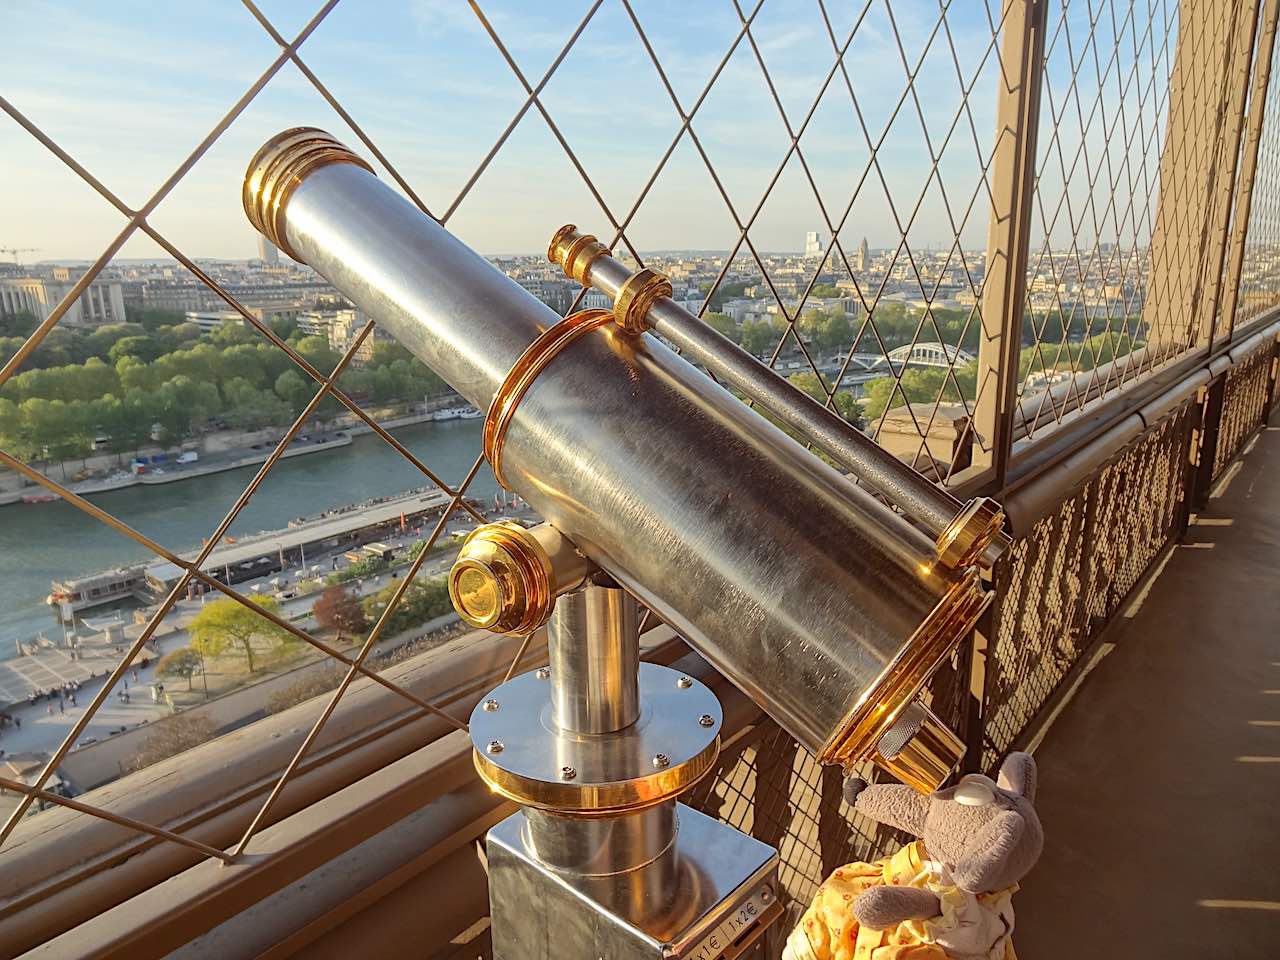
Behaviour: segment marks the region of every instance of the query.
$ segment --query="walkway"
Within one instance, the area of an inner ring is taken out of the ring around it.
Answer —
[[[1047,837],[1045,855],[1016,898],[1019,955],[1034,960],[1138,958],[1217,958],[1271,960],[1280,956],[1280,417],[1275,417],[1245,459],[1233,466],[1155,583],[1056,722],[1036,752],[1041,771],[1039,805]]]

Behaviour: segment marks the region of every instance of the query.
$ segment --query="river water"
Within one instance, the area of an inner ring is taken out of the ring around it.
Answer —
[[[51,609],[44,603],[52,580],[81,575],[153,557],[145,549],[61,500],[42,504],[18,504],[0,507],[0,660],[16,655],[15,639],[27,639],[44,630],[51,638],[60,633]],[[287,459],[275,465],[228,532],[234,536],[285,527],[291,519],[429,484],[429,480],[377,435],[356,436],[349,446]],[[92,502],[176,553],[197,548],[225,515],[259,467],[251,466],[167,484],[135,487],[88,496]],[[449,484],[460,483],[480,452],[483,419],[411,425],[393,431],[397,439]],[[469,493],[490,501],[498,488],[486,463],[474,479]]]

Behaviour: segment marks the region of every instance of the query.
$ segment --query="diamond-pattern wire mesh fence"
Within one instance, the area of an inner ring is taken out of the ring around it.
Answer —
[[[1263,122],[1260,133],[1255,176],[1239,283],[1239,298],[1235,322],[1236,327],[1243,326],[1280,304],[1280,126]],[[1271,77],[1263,106],[1264,116],[1274,116],[1280,101],[1280,85],[1276,62],[1280,55],[1280,47],[1272,52]]]
[[[1063,501],[1010,548],[997,564],[990,644],[986,657],[983,717],[983,768],[993,770],[1090,648],[1091,641],[1114,616],[1163,547],[1181,532],[1191,427],[1199,418],[1199,405],[1189,400],[1092,475],[1081,490]]]
[[[769,718],[762,716],[724,747],[712,772],[681,800],[780,850],[779,878],[785,894],[786,915],[779,928],[785,930],[797,923],[823,881],[837,867],[856,861],[869,861],[891,854],[907,836],[855,813],[843,796],[844,771],[836,767],[826,767]],[[965,731],[969,676],[966,644],[932,678],[928,687],[929,705],[953,730]],[[870,783],[884,778],[877,768],[867,762],[856,772]]]
[[[841,770],[820,765],[814,757],[768,718],[763,718],[723,750],[713,770],[682,801],[780,850],[779,876],[787,912],[778,927],[786,931],[798,921],[824,879],[837,867],[858,860],[868,860],[891,853],[903,836],[854,813],[843,798]]]
[[[304,45],[338,5],[331,0],[289,41],[252,1],[245,7],[280,50],[274,60],[144,205],[134,209],[16,104],[2,101],[7,114],[127,219],[121,231],[2,369],[0,382],[16,376],[81,298],[95,296],[94,284],[134,233],[145,235],[319,385],[319,389],[193,560],[116,520],[8,453],[4,463],[181,569],[176,583],[0,831],[6,838],[106,699],[115,693],[189,583],[197,582],[254,611],[256,603],[201,567],[315,410],[330,396],[391,444],[450,499],[428,540],[428,549],[456,510],[475,511],[465,498],[480,457],[460,485],[451,486],[387,432],[341,388],[340,379],[373,327],[353,339],[332,371],[319,369],[156,227],[156,211],[254,102],[288,64],[297,69],[414,204],[448,224],[522,124],[541,119],[605,220],[612,245],[638,262],[641,258],[628,233],[678,144],[691,144],[732,223],[728,254],[700,309],[705,316],[721,291],[752,275],[767,295],[754,323],[756,346],[777,368],[812,375],[802,386],[834,405],[847,389],[878,381],[886,406],[905,398],[903,379],[919,367],[946,368],[926,413],[909,407],[917,449],[929,458],[923,442],[939,403],[956,382],[954,367],[965,355],[962,342],[975,331],[973,307],[940,321],[939,291],[961,284],[975,303],[980,294],[981,264],[971,245],[986,226],[989,122],[982,112],[998,74],[999,5],[986,4],[974,30],[944,5],[928,23],[901,24],[888,4],[867,2],[850,16],[836,16],[821,3],[782,15],[807,17],[812,34],[829,48],[809,92],[797,97],[770,72],[776,45],[757,35],[778,25],[761,17],[763,3],[735,5],[725,53],[696,98],[679,94],[637,9],[625,0],[619,6],[670,102],[677,131],[629,208],[610,206],[545,102],[548,85],[603,4],[591,3],[544,74],[532,83],[507,46],[497,22],[475,3],[471,11],[525,95],[512,119],[443,210],[431,208],[301,54]],[[752,78],[781,131],[775,165],[762,192],[736,201],[711,156],[716,138],[703,134],[697,114],[726,70]],[[788,177],[801,186],[788,196],[807,196],[828,236],[815,255],[798,264],[761,250],[756,239]],[[354,677],[372,675],[363,662],[418,568],[416,563],[360,648],[339,657],[347,672],[238,847],[244,849]],[[851,141],[861,155],[855,190],[823,191],[824,166],[810,159],[825,147],[816,130],[833,123],[856,134]],[[891,39],[883,52],[896,95],[887,113],[851,73],[845,58],[879,31]],[[888,215],[887,245],[872,258],[865,241],[851,257],[847,228],[855,215],[861,230],[872,207]],[[922,182],[907,189],[892,180],[882,158],[912,145],[927,159]],[[953,237],[938,253],[921,240],[921,225],[932,216],[943,218]],[[942,81],[956,87],[943,117],[933,116],[933,102],[920,88]],[[273,625],[332,657],[333,647],[267,611]],[[896,307],[884,298],[903,280],[919,306]],[[395,691],[424,710],[434,709],[404,690]],[[820,300],[836,303],[826,312],[808,310]],[[821,287],[833,287],[837,296],[815,297]],[[887,318],[897,310],[898,326],[890,330]],[[582,303],[584,290],[565,311]]]
[[[1027,438],[1192,344],[1181,331],[1158,350],[1148,350],[1152,327],[1166,320],[1145,310],[1151,283],[1185,276],[1193,264],[1153,272],[1152,254],[1163,181],[1161,176],[1179,26],[1178,5],[1155,0],[1135,3],[1090,2],[1085,4],[1054,0],[1048,17],[1038,151],[1018,388]]]
[[[244,5],[279,51],[252,85],[145,203],[133,208],[12,102],[0,101],[4,111],[125,218],[121,231],[0,373],[0,382],[14,376],[135,233],[148,238],[320,386],[308,410],[332,398],[392,446],[448,500],[429,540],[459,511],[476,512],[465,496],[481,465],[479,452],[462,482],[451,484],[398,441],[342,388],[341,374],[362,346],[358,337],[331,370],[318,369],[157,227],[166,199],[286,69],[296,72],[337,117],[330,127],[374,159],[416,206],[448,224],[464,214],[530,124],[550,139],[566,177],[583,190],[583,207],[539,227],[546,235],[570,216],[640,264],[653,208],[673,159],[707,175],[705,192],[724,208],[726,255],[710,288],[688,298],[710,322],[728,316],[735,335],[824,402],[866,420],[868,430],[917,466],[945,480],[956,466],[950,449],[928,442],[941,417],[970,415],[989,209],[993,93],[1009,67],[1001,64],[1002,4],[940,5],[935,14],[908,22],[881,0],[836,12],[820,2],[787,8],[778,16],[801,20],[820,43],[802,54],[817,65],[805,84],[778,81],[780,46],[771,42],[776,3],[733,4],[710,70],[693,86],[663,57],[660,33],[641,5],[593,3],[562,30],[564,41],[543,73],[527,72],[511,49],[511,18],[490,18],[483,4],[471,4],[472,21],[495,49],[517,92],[514,114],[452,196],[427,205],[420,188],[328,85],[350,81],[313,66],[303,54],[337,4],[331,0],[290,40],[249,1]],[[1058,417],[1087,394],[1074,386],[1064,400],[1035,393],[1060,376],[1096,372],[1102,358],[1130,350],[1144,337],[1143,294],[1177,16],[1172,4],[1073,3],[1052,8],[1036,204],[1045,242],[1031,253],[1027,316],[1037,317],[1038,279],[1047,277],[1049,301],[1031,327],[1024,393]],[[555,107],[556,73],[581,50],[594,22],[606,15],[644,68],[676,133],[653,143],[653,164],[630,197],[596,184],[607,164],[593,164],[590,137],[579,137]],[[755,115],[775,121],[777,160],[750,189],[724,161],[724,136],[708,103],[729,83],[756,85]],[[364,675],[372,644],[419,567],[415,565],[368,639],[341,659],[346,674],[239,845],[243,849],[355,676]],[[194,580],[245,605],[253,602],[164,545],[132,532],[32,469],[29,477],[181,568],[180,588]],[[779,205],[806,204],[819,235],[804,258],[769,253],[758,240]],[[1053,564],[1024,544],[1021,562],[1042,578],[1080,563],[1079,550],[1046,537]],[[831,858],[812,842],[817,825],[795,829],[794,843],[808,851],[808,866],[792,866],[798,899]],[[298,418],[205,546],[216,545],[305,422]],[[799,804],[818,825],[832,811],[817,769],[804,768]],[[110,696],[179,593],[176,587],[85,714]],[[874,37],[882,38],[872,83],[850,66]],[[1080,598],[1073,594],[1041,617],[1063,633]],[[88,720],[66,738],[27,799],[52,775]],[[898,169],[905,154],[924,159],[920,177],[907,183]],[[1073,531],[1084,521],[1065,503],[1056,526]],[[327,644],[287,623],[276,624],[330,656]],[[996,701],[1021,702],[1009,669]],[[777,735],[762,748],[770,763],[786,746]],[[883,228],[873,247],[861,238],[869,222]],[[845,838],[843,847],[865,854],[875,845]],[[433,708],[406,690],[395,691],[423,711]],[[583,290],[562,308],[565,313],[585,303]],[[31,470],[16,458],[5,457],[11,470]],[[754,285],[763,296],[738,298]],[[22,811],[2,828],[7,838]],[[1092,282],[1102,294],[1079,292]]]
[[[1233,364],[1226,374],[1216,448],[1213,452],[1213,479],[1218,480],[1265,418],[1273,381],[1277,353],[1275,343],[1268,340],[1246,357]]]

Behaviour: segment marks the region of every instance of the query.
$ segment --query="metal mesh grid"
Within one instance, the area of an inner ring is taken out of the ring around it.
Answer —
[[[766,717],[724,748],[713,771],[682,801],[780,850],[780,879],[786,898],[787,914],[778,926],[787,930],[798,921],[824,879],[839,866],[857,860],[870,860],[891,853],[901,841],[901,835],[855,814],[843,799],[841,770],[821,767],[812,755]],[[871,777],[869,768],[862,775]]]
[[[1280,304],[1280,125],[1262,122],[1257,151],[1255,179],[1253,185],[1239,285],[1239,296],[1235,324],[1238,328]],[[1265,97],[1264,116],[1275,116],[1280,98],[1280,84],[1269,83]],[[1280,56],[1280,48],[1272,52],[1271,68],[1273,80],[1278,72],[1275,63]]]
[[[1028,727],[1088,647],[1091,639],[1112,617],[1163,547],[1180,533],[1190,430],[1199,408],[1190,401],[1150,430],[1094,475],[1080,492],[1063,501],[1055,512],[1037,522],[1029,533],[1016,541],[997,566],[994,635],[987,657],[983,716],[984,768],[992,769]]]
[[[291,63],[414,203],[448,223],[530,116],[539,118],[612,231],[611,242],[637,259],[645,204],[679,145],[692,146],[732,222],[722,269],[706,297],[705,314],[721,287],[751,274],[766,288],[778,334],[766,352],[775,368],[812,375],[829,405],[846,389],[862,395],[870,413],[902,407],[899,454],[946,479],[957,465],[927,439],[949,403],[967,417],[975,400],[968,353],[979,326],[985,266],[973,251],[986,227],[990,191],[990,98],[1001,74],[1002,5],[986,0],[981,28],[962,27],[955,3],[908,24],[885,1],[869,0],[838,28],[824,3],[801,12],[823,37],[822,69],[796,108],[770,72],[771,50],[760,39],[763,3],[732,6],[736,26],[706,84],[692,97],[670,77],[640,11],[623,0],[617,6],[670,102],[677,130],[632,204],[619,204],[597,185],[549,105],[548,85],[603,6],[591,3],[544,74],[530,80],[478,2],[470,10],[522,91],[518,110],[453,198],[431,209],[298,52],[338,3],[331,0],[290,40],[249,0],[245,7],[280,51],[253,84],[141,207],[124,202],[16,106],[0,97],[0,108],[126,218],[122,229],[49,317],[0,371],[0,384],[11,378],[134,233],[145,234],[293,361],[320,389],[210,538],[216,544],[318,403],[331,396],[365,422],[450,499],[431,540],[454,512],[471,510],[464,497],[480,465],[479,455],[463,483],[447,485],[340,389],[340,375],[372,328],[367,328],[332,371],[317,370],[169,240],[151,219],[162,203],[284,67]],[[1051,307],[1069,322],[1029,319],[1022,393],[1053,421],[1128,377],[1099,372],[1100,359],[1137,345],[1152,329],[1142,314],[1177,16],[1173,3],[1061,2],[1050,17],[1035,214],[1044,240],[1031,250],[1027,315],[1034,318],[1045,278]],[[1002,752],[1053,690],[1083,647],[1093,618],[1108,616],[1167,536],[1177,497],[1172,490],[1181,427],[1167,426],[1124,456],[1016,546],[999,573],[998,632],[988,672],[988,749]],[[726,759],[702,799],[727,820],[769,833],[784,844],[784,882],[801,904],[831,866],[881,850],[890,838],[849,828],[836,784],[782,733],[763,724],[754,740]],[[783,131],[781,158],[763,190],[735,201],[695,120],[729,64],[752,71]],[[785,279],[751,237],[774,203],[809,200],[829,239],[804,273]],[[50,794],[42,787],[173,603],[176,588],[33,786],[3,783],[26,798],[0,831],[2,844],[33,799],[61,804],[224,859],[234,857],[174,833]],[[346,665],[345,676],[235,851],[243,853],[355,676],[368,676],[426,712],[437,708],[365,668],[364,661],[401,591],[356,656],[348,657],[284,621],[277,625]],[[1267,130],[1250,241],[1249,303],[1271,305],[1276,131]],[[5,453],[1,462],[185,570],[179,588],[195,579],[245,605],[253,602],[187,562]],[[853,300],[857,319],[850,341],[823,346],[805,311],[819,283],[831,282]],[[854,188],[831,196],[814,155],[831,132],[828,115],[853,138]],[[850,73],[846,59],[876,34],[891,38],[893,68],[868,79]],[[903,148],[928,157],[928,172],[914,189],[902,190],[886,169]],[[893,226],[869,267],[852,245],[873,213]],[[1089,373],[1062,396],[1037,391],[1037,379]],[[962,710],[962,670],[937,694],[956,715]],[[1101,284],[1099,298],[1071,298],[1070,283]],[[1077,350],[1071,333],[1076,320],[1097,347]],[[944,224],[942,250],[924,228],[927,221]],[[1103,564],[1088,561],[1094,542],[1107,544]],[[1105,563],[1117,579],[1113,589],[1099,590]],[[889,421],[873,418],[872,431],[884,440]],[[945,78],[951,90],[939,98],[937,78]]]
[[[680,94],[639,11],[626,0],[612,14],[625,25],[671,102],[677,131],[629,208],[604,195],[548,105],[552,80],[603,8],[602,0],[591,2],[544,73],[532,82],[503,38],[503,24],[473,2],[470,12],[524,94],[519,108],[449,202],[431,207],[299,51],[338,6],[328,0],[291,39],[251,0],[243,0],[247,12],[279,49],[266,68],[141,207],[134,208],[97,177],[16,104],[0,98],[0,109],[125,218],[125,224],[64,298],[0,370],[0,385],[14,377],[135,233],[148,237],[319,385],[318,390],[191,561],[102,511],[10,453],[0,452],[0,462],[180,568],[179,580],[30,787],[0,831],[2,845],[44,786],[193,580],[255,611],[254,601],[200,569],[309,418],[328,397],[336,400],[391,445],[450,499],[427,541],[432,545],[456,511],[476,512],[465,496],[482,463],[479,452],[464,481],[453,487],[400,443],[342,389],[341,376],[374,328],[367,324],[332,370],[318,370],[168,238],[154,217],[164,202],[243,115],[284,69],[296,69],[414,204],[448,224],[527,120],[542,123],[613,232],[610,243],[641,259],[628,231],[639,229],[638,217],[681,141],[693,147],[732,220],[730,253],[706,298],[704,312],[725,282],[740,276],[743,258],[753,266],[778,318],[770,362],[783,369],[787,361],[814,375],[829,405],[856,371],[877,368],[893,403],[921,366],[945,370],[922,409],[910,408],[912,458],[934,459],[924,441],[939,405],[957,387],[956,373],[981,291],[981,269],[964,247],[987,225],[988,124],[982,111],[999,74],[1000,11],[994,2],[986,4],[975,21],[944,5],[926,21],[903,23],[887,3],[869,0],[852,15],[833,15],[822,2],[782,14],[802,21],[830,48],[798,110],[789,89],[770,72],[774,52],[755,35],[780,23],[760,18],[763,4],[732,6],[734,23],[723,55],[695,100]],[[754,77],[785,134],[779,160],[762,193],[739,203],[710,155],[714,148],[695,119],[727,68]],[[427,712],[437,709],[365,668],[364,662],[428,553],[424,549],[357,653],[349,657],[276,615],[262,613],[273,624],[346,665],[346,674],[232,855],[243,853],[354,678],[369,676]],[[751,236],[778,202],[794,202],[797,196],[810,200],[829,237],[820,255],[797,275],[779,278],[776,258],[763,253]],[[850,342],[827,344],[836,365],[825,374],[805,308],[818,283],[841,283],[862,315]],[[854,132],[849,148],[860,157],[854,189],[823,190],[830,169],[814,158],[834,131]],[[845,228],[862,227],[871,210],[893,224],[882,264],[851,256]],[[845,58],[876,38],[888,38],[889,63],[871,87],[849,71]],[[928,157],[922,182],[905,190],[887,169],[885,157],[911,148]],[[898,335],[886,329],[881,302],[887,291],[902,285],[919,304]],[[940,320],[938,301],[952,286],[966,291],[972,304],[948,321]],[[942,253],[931,252],[925,224],[936,217],[951,235]],[[889,110],[883,110],[884,75],[899,76]],[[954,93],[936,101],[927,90],[949,85]],[[921,346],[934,340],[945,345],[938,359]]]
[[[1270,394],[1276,348],[1274,342],[1268,340],[1246,358],[1232,366],[1226,375],[1221,415],[1213,464],[1213,479],[1218,479],[1241,450],[1248,439],[1266,418],[1267,402]]]
[[[1180,275],[1175,270],[1152,270],[1151,245],[1161,198],[1161,167],[1179,27],[1178,5],[1156,0],[1141,3],[1091,2],[1085,5],[1059,0],[1051,5],[1046,43],[1039,142],[1018,390],[1027,438],[1191,344],[1183,332],[1159,350],[1140,351],[1152,335],[1152,325],[1168,319],[1144,313],[1149,284]],[[1180,264],[1183,277],[1193,264]]]
[[[854,861],[870,861],[893,853],[906,836],[855,813],[842,797],[843,773],[838,767],[821,767],[816,758],[767,717],[763,717],[723,749],[715,767],[682,801],[780,849],[780,879],[787,896],[787,915],[780,927],[785,930],[798,921],[822,882],[835,868]],[[964,731],[969,686],[968,647],[964,645],[936,672],[929,685],[930,707],[955,730]],[[857,772],[871,783],[883,775],[869,763]]]

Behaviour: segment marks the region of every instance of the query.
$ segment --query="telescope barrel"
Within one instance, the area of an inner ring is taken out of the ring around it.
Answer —
[[[647,327],[675,346],[682,355],[713,373],[756,402],[842,467],[927,529],[942,544],[955,534],[964,506],[950,494],[873,441],[837,413],[787,381],[752,354],[676,303],[659,288],[655,297],[635,296],[630,288],[637,276],[594,239],[570,224],[555,233],[549,251],[549,259],[564,266],[570,278],[600,290],[620,304],[630,299],[645,315],[631,320],[640,328]],[[984,566],[991,567],[1011,541],[997,530],[989,543],[974,555]],[[671,288],[659,276],[659,287]]]
[[[937,562],[932,540],[652,337],[632,336],[610,324],[589,330],[553,357],[524,393],[506,431],[502,472],[507,484],[604,571],[662,617],[727,677],[824,762],[851,763],[869,756],[933,670],[968,632],[988,601],[972,569],[952,570]],[[258,152],[246,177],[244,202],[251,221],[291,256],[310,265],[477,407],[487,411],[530,344],[562,319],[383,183],[353,154],[321,132],[304,128],[280,134]]]
[[[922,477],[823,404],[787,382],[757,358],[664,296],[654,299],[647,316],[653,330],[677,348],[683,356],[713,372],[765,408],[838,463],[925,526],[935,536],[944,531],[962,505],[946,491]],[[586,273],[591,285],[614,298],[633,272],[608,255],[593,259]]]

